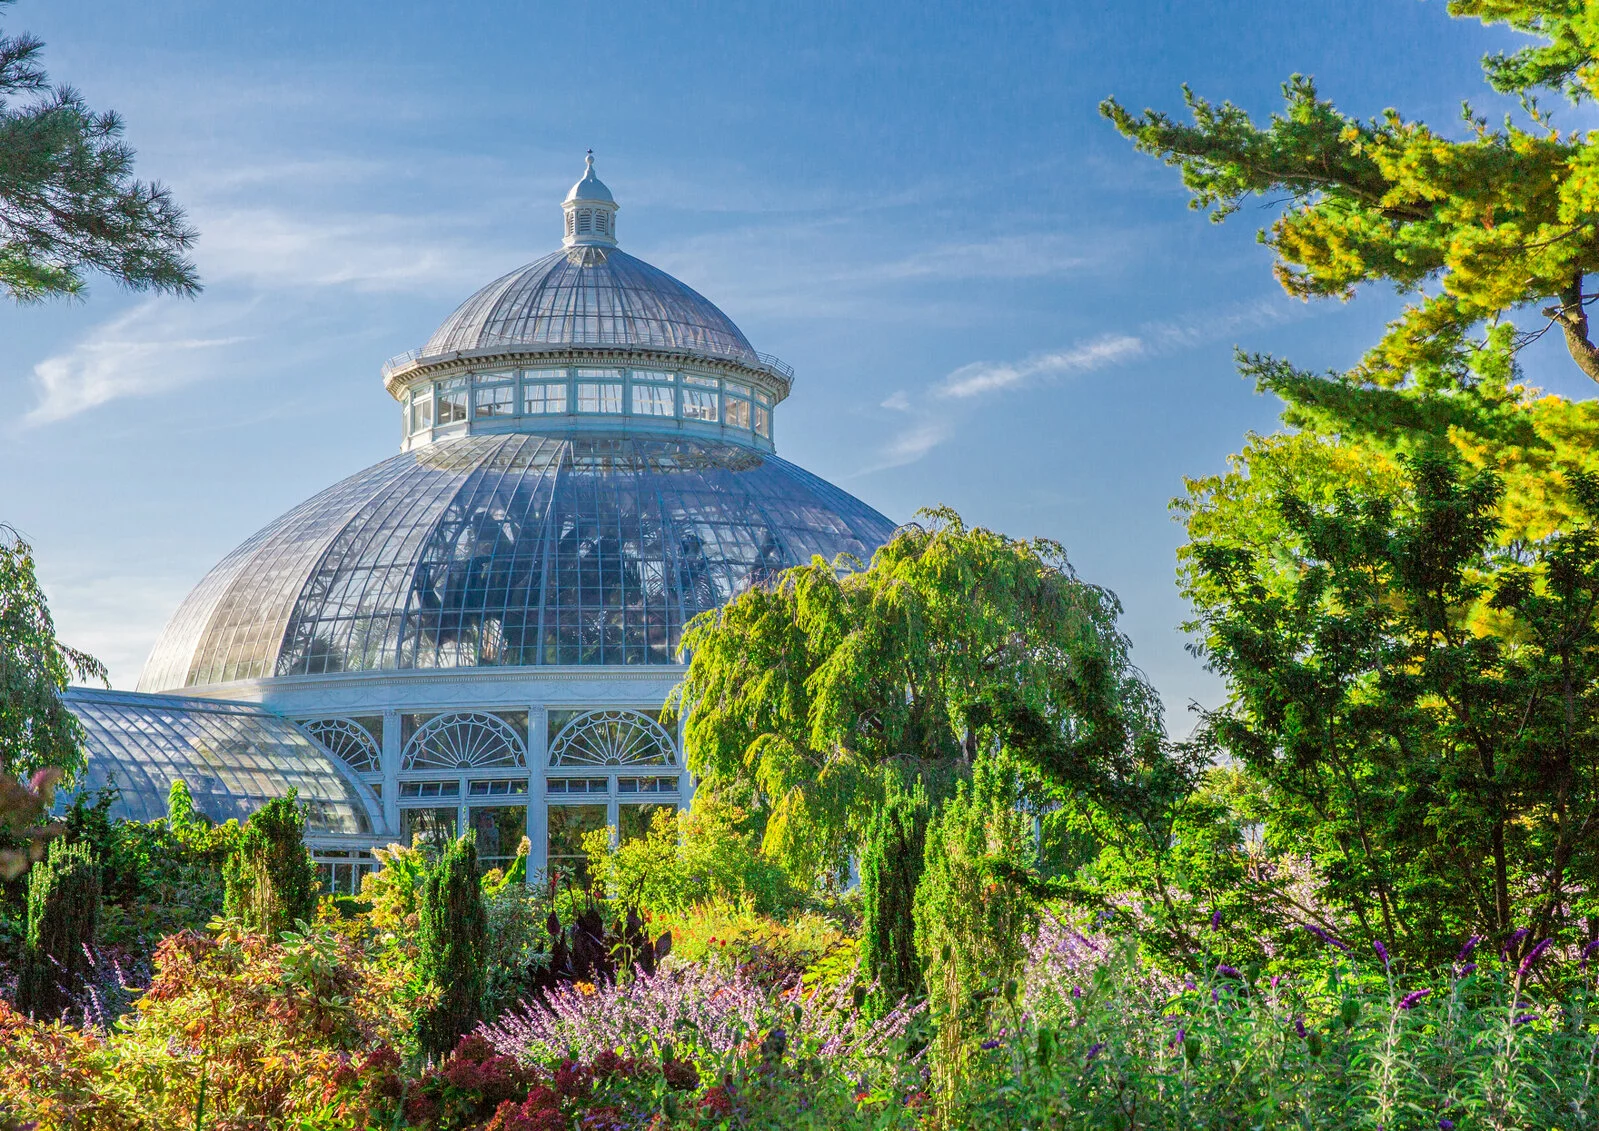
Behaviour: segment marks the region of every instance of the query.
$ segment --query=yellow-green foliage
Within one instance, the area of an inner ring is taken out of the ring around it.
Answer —
[[[853,969],[856,945],[837,921],[816,912],[792,914],[778,920],[759,914],[748,904],[705,903],[668,914],[653,916],[650,923],[651,936],[671,932],[673,962],[706,963],[740,967],[753,976],[780,981],[802,974],[847,951],[849,968]],[[823,983],[842,980],[839,970],[817,972]]]
[[[361,898],[371,904],[370,923],[376,930],[392,932],[415,931],[419,889],[427,867],[427,858],[421,849],[392,843],[387,849],[373,848],[373,854],[381,866],[377,870],[367,872],[362,878]]]
[[[585,836],[584,847],[589,856],[590,874],[609,897],[631,907],[657,912],[680,911],[708,901],[736,904],[747,902],[762,914],[773,914],[792,906],[800,897],[783,870],[760,855],[754,834],[742,830],[744,811],[711,798],[701,798],[688,810],[657,809],[647,835],[612,848],[612,829],[597,830]]]

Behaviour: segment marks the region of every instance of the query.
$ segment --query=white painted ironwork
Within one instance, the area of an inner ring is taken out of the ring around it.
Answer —
[[[326,718],[301,723],[302,729],[358,772],[381,772],[380,748],[367,729],[347,718]]]
[[[671,734],[656,721],[639,712],[626,710],[600,710],[586,713],[568,723],[555,738],[550,749],[550,766],[667,766],[676,764],[675,743]]]
[[[402,770],[447,770],[525,766],[525,753],[522,741],[516,730],[498,716],[481,711],[437,716],[420,727],[407,743],[402,758]]]

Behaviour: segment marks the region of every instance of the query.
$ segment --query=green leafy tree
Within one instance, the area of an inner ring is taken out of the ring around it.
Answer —
[[[914,907],[917,888],[925,865],[925,848],[929,806],[925,791],[919,787],[911,791],[894,789],[871,822],[861,864],[863,918],[860,947],[862,967],[876,984],[877,1009],[892,1008],[903,1000],[921,998],[925,989],[920,960],[916,952]]]
[[[979,527],[968,529],[951,510],[924,511],[926,525],[905,527],[874,555],[869,568],[843,571],[819,557],[693,621],[683,636],[690,669],[667,706],[682,713],[688,763],[704,792],[744,804],[762,829],[762,850],[807,886],[826,870],[843,868],[892,781],[923,782],[933,802],[948,795],[980,751],[1007,747],[1026,734],[1039,778],[1049,787],[1104,800],[1126,795],[1166,763],[1158,701],[1130,661],[1128,643],[1116,626],[1120,606],[1110,592],[1077,579],[1059,545],[1046,540],[1018,541]]]
[[[292,789],[287,797],[272,799],[248,819],[224,867],[224,914],[241,922],[245,928],[274,938],[300,921],[309,922],[314,919],[318,890],[317,872],[303,841],[306,810],[297,800],[297,793]]]
[[[38,59],[43,43],[29,35],[0,36],[0,286],[20,303],[83,292],[85,271],[107,272],[128,288],[191,295],[200,290],[194,265],[183,256],[197,236],[165,187],[133,179],[134,151],[122,140],[123,122],[114,112],[93,112],[78,93],[69,87],[51,87]],[[13,1],[0,0],[0,9]]]
[[[1292,296],[1350,298],[1364,283],[1385,282],[1417,296],[1350,375],[1386,387],[1410,382],[1435,389],[1457,385],[1471,374],[1473,355],[1486,344],[1485,326],[1508,327],[1512,318],[1526,317],[1527,338],[1558,326],[1576,368],[1599,382],[1599,353],[1586,311],[1599,294],[1588,280],[1599,268],[1599,139],[1584,129],[1561,131],[1534,99],[1542,91],[1558,91],[1575,103],[1593,98],[1599,78],[1599,27],[1586,4],[1562,0],[1451,0],[1450,13],[1511,26],[1544,42],[1484,60],[1488,79],[1496,90],[1522,96],[1525,114],[1494,128],[1467,109],[1463,134],[1457,138],[1391,110],[1371,121],[1348,116],[1320,97],[1312,80],[1296,74],[1284,87],[1286,107],[1263,128],[1230,101],[1218,105],[1185,89],[1190,124],[1151,109],[1138,116],[1111,98],[1101,109],[1138,148],[1179,168],[1195,206],[1221,221],[1252,195],[1284,202],[1281,214],[1259,237],[1277,256],[1277,277]]]
[[[73,997],[81,991],[89,960],[86,948],[94,945],[101,900],[99,870],[88,845],[57,840],[50,843],[47,858],[29,875],[27,931],[16,993],[17,1009],[39,1018],[58,1018],[71,1006]]]
[[[423,1053],[436,1060],[442,1060],[480,1020],[485,984],[486,913],[478,874],[474,832],[447,843],[436,865],[429,869],[420,888],[418,942],[419,948],[418,971],[434,998],[417,1019],[417,1034]]]

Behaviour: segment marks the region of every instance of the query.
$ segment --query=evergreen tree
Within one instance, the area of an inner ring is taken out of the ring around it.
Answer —
[[[1014,1001],[1026,941],[1037,925],[1037,906],[1025,878],[1037,859],[1031,817],[1019,807],[1020,785],[1015,766],[1005,757],[979,760],[970,787],[964,781],[926,829],[925,866],[914,904],[915,943],[926,970],[930,1015],[938,1030],[930,1052],[937,1093],[946,1100],[958,1094],[975,1038],[990,1031],[989,1011],[995,1000]],[[959,1125],[945,1112],[946,1126]]]
[[[911,793],[895,788],[872,822],[861,866],[863,913],[861,950],[864,969],[877,985],[875,1006],[880,1010],[891,1008],[903,999],[920,997],[923,991],[921,964],[915,948],[914,899],[924,864],[928,803],[925,791],[919,782]]]
[[[193,264],[182,256],[197,236],[165,187],[132,179],[134,152],[121,138],[124,124],[114,112],[93,112],[74,89],[51,86],[37,59],[43,43],[31,36],[0,36],[0,290],[20,302],[82,292],[84,270],[105,271],[129,288],[192,295],[200,289]],[[28,99],[18,105],[8,101],[19,94]],[[1,9],[13,0],[0,0]]]
[[[478,873],[474,832],[470,832],[447,844],[439,860],[425,875],[420,893],[418,913],[419,973],[438,998],[417,1020],[417,1034],[425,1055],[442,1060],[454,1047],[458,1040],[478,1023],[485,986],[486,916]]]
[[[87,844],[57,840],[50,843],[46,859],[29,876],[27,929],[16,995],[17,1009],[41,1019],[59,1018],[82,988],[88,961],[85,947],[93,947],[100,909],[99,869]]]
[[[318,891],[315,867],[304,845],[305,808],[296,801],[296,792],[292,789],[287,797],[270,800],[250,818],[224,868],[224,914],[239,920],[246,928],[275,938],[282,930],[292,929],[297,920],[310,921],[314,916]]]

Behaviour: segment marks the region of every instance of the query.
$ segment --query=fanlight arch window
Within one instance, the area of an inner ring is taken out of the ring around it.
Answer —
[[[550,747],[550,766],[555,767],[666,766],[676,765],[676,746],[672,735],[656,721],[639,712],[624,710],[602,710],[590,712],[572,720],[558,733]]]
[[[406,745],[402,758],[402,770],[458,770],[483,768],[524,767],[526,763],[522,738],[512,726],[497,716],[482,711],[437,716],[420,727]]]
[[[363,727],[347,718],[327,718],[301,723],[303,730],[359,773],[375,773],[381,770],[379,746],[371,734]]]

